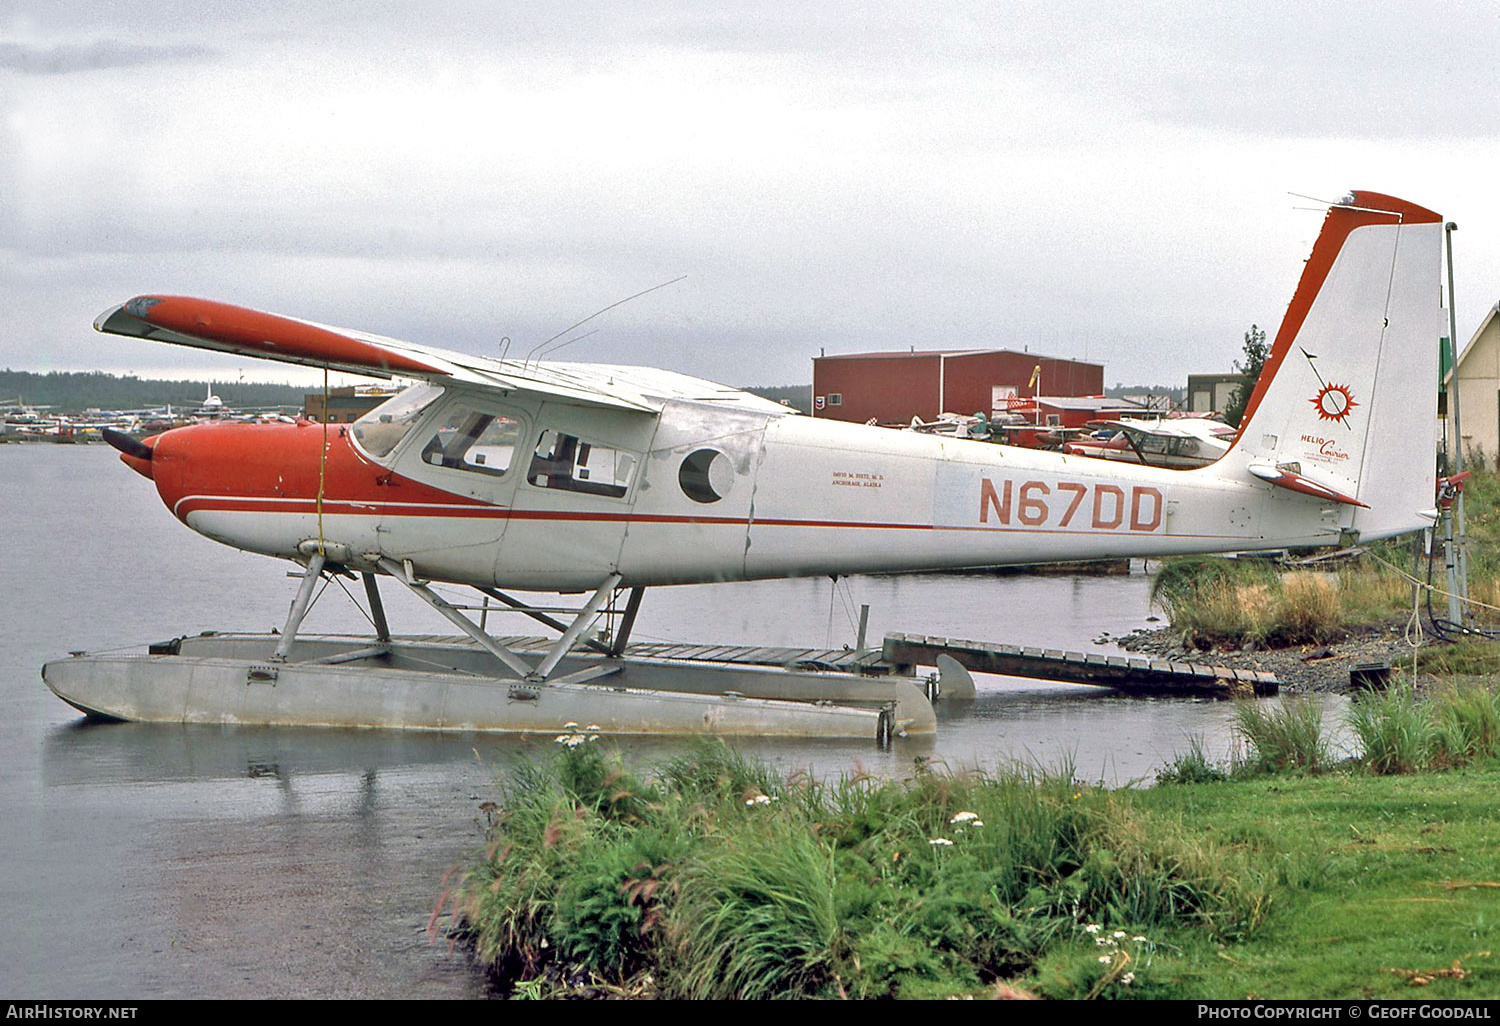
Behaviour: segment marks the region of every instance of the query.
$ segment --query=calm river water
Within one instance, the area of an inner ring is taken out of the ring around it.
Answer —
[[[8,928],[0,934],[0,996],[11,998],[322,997],[471,997],[483,995],[483,981],[465,957],[426,932],[445,874],[482,845],[479,809],[515,758],[545,753],[552,740],[364,731],[89,725],[41,685],[39,665],[72,650],[130,646],[197,630],[280,626],[295,587],[282,564],[221,547],[181,527],[161,505],[152,486],[123,467],[107,446],[0,445],[0,520],[6,536],[0,574],[7,609],[0,639],[0,903]],[[1149,578],[1138,573],[1120,577],[918,576],[805,580],[655,590],[644,603],[636,639],[819,646],[853,644],[859,604],[871,605],[870,638],[891,630],[1087,650],[1104,631],[1116,636],[1147,624]],[[1121,784],[1144,779],[1195,736],[1221,756],[1229,751],[1229,702],[1122,699],[1099,690],[983,676],[973,708],[943,711],[937,738],[899,740],[889,753],[859,742],[750,742],[739,747],[785,768],[905,774],[919,756],[961,767],[1022,759],[1053,766],[1070,759],[1081,778]],[[332,589],[309,616],[306,630],[365,630],[365,620]],[[426,607],[386,589],[395,630],[444,633],[448,626]],[[673,741],[626,742],[629,758],[646,763],[675,749]]]

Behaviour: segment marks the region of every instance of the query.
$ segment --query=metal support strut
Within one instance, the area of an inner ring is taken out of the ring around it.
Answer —
[[[362,573],[362,577],[372,618],[377,632],[377,639],[383,643],[389,643],[391,639],[388,623],[379,591],[376,575],[369,573]]]
[[[377,565],[408,588],[521,678],[533,682],[544,682],[574,645],[597,613],[615,592],[621,581],[620,575],[614,573],[602,583],[569,625],[562,627],[562,635],[541,662],[534,668],[519,655],[497,641],[451,604],[431,590],[427,583],[410,576],[406,566],[388,558],[379,558]]]
[[[325,555],[320,552],[315,552],[310,557],[281,635],[272,658],[275,662],[286,662],[298,629],[310,606],[314,590],[320,579],[325,562]]]

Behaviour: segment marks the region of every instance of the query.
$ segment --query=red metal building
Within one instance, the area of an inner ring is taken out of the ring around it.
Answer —
[[[813,360],[813,416],[856,422],[909,423],[914,416],[931,421],[944,412],[987,415],[1007,409],[1006,397],[1101,395],[1104,389],[1103,365],[1008,350],[945,350],[941,351],[882,352],[820,356]]]

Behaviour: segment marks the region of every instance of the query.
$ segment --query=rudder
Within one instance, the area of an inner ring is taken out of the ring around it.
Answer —
[[[1330,209],[1247,407],[1235,445],[1218,467],[1242,469],[1273,484],[1354,507],[1352,526],[1367,541],[1428,526],[1421,512],[1432,508],[1437,432],[1438,341],[1442,331],[1441,283],[1442,218],[1430,210],[1378,193],[1356,192]]]

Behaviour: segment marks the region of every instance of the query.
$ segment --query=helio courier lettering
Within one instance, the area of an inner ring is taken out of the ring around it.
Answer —
[[[1059,481],[1050,483],[1038,480],[1018,482],[1007,479],[997,482],[987,477],[981,479],[979,518],[980,525],[1012,526],[1154,533],[1162,527],[1164,519],[1164,499],[1157,487]]]

